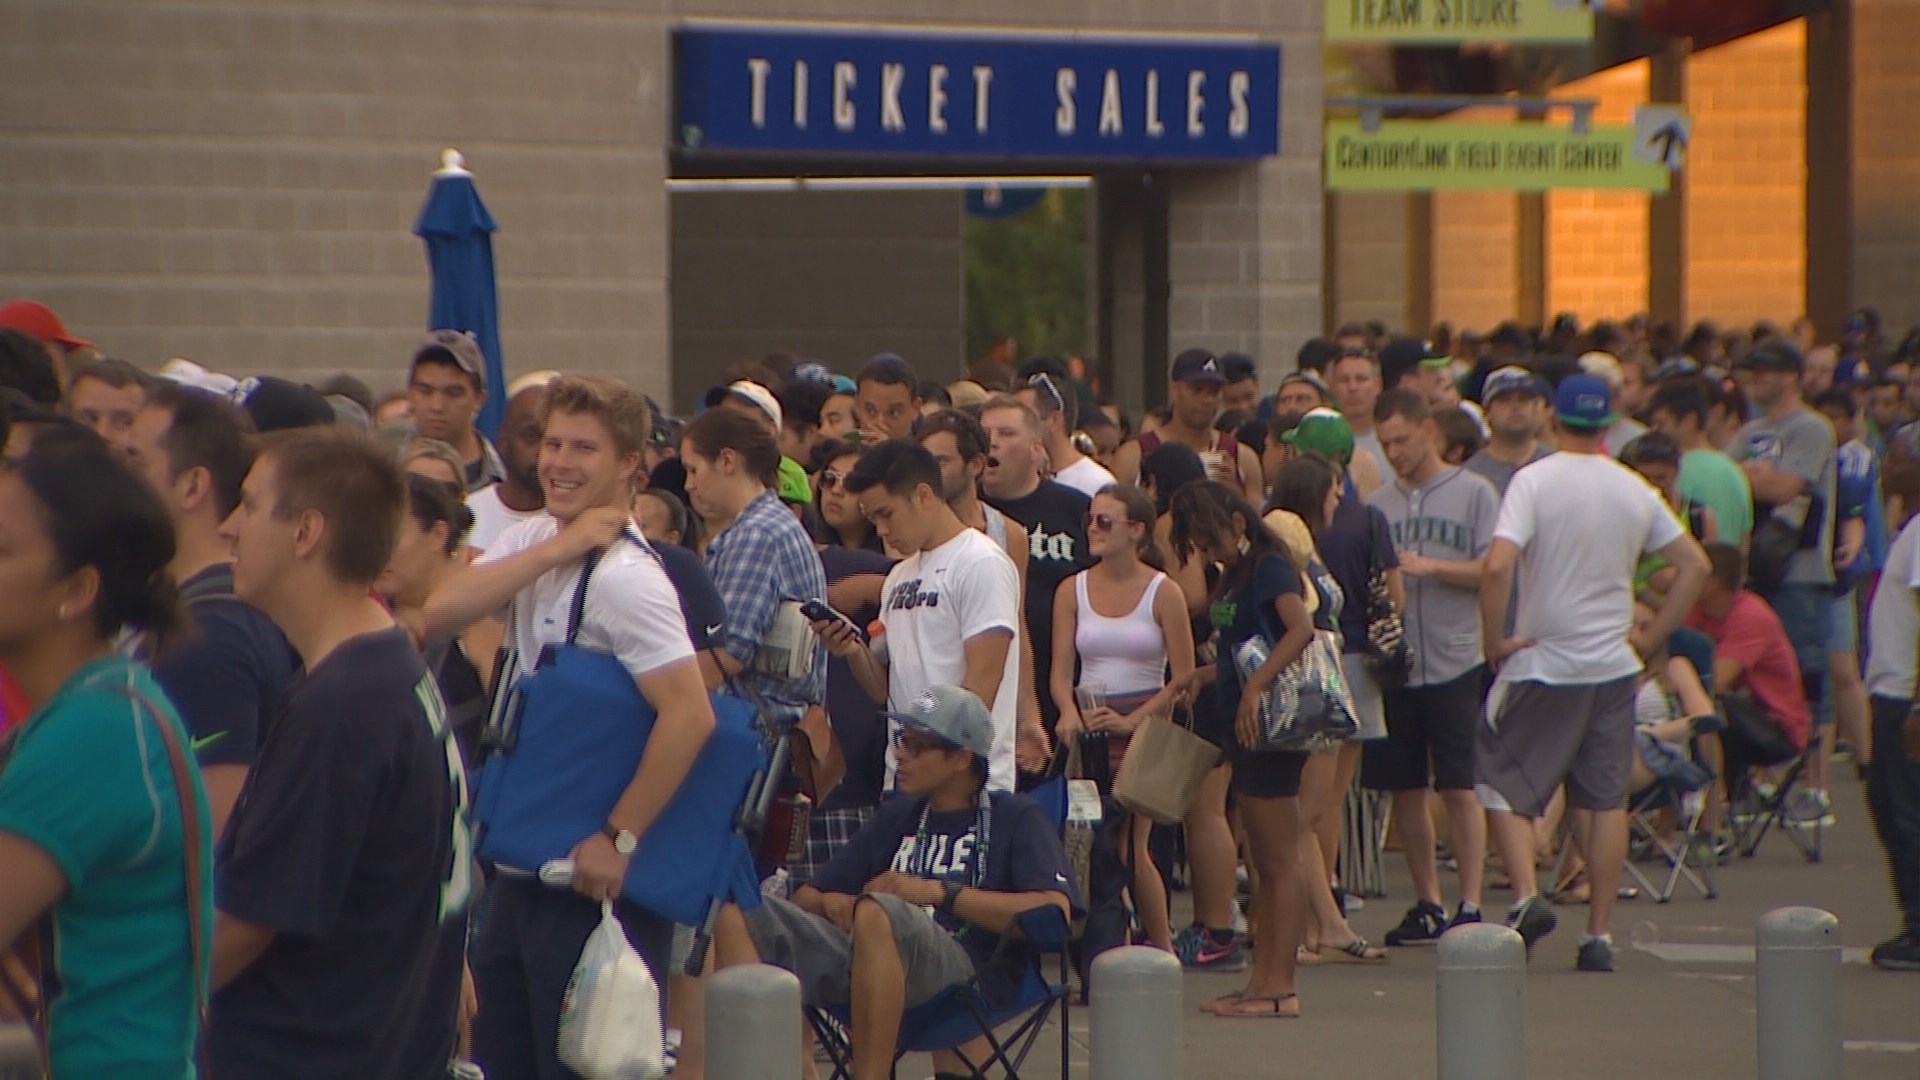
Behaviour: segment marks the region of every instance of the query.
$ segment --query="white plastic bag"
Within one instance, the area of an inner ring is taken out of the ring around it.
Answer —
[[[604,903],[602,920],[587,940],[563,998],[558,1030],[558,1060],[588,1080],[658,1080],[666,1074],[659,987],[640,955],[630,946],[610,903]]]

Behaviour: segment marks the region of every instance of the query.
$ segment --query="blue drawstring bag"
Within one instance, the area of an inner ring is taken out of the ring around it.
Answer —
[[[547,862],[568,857],[580,840],[598,833],[636,772],[658,715],[617,657],[575,644],[598,551],[589,556],[574,595],[565,643],[546,646],[533,670],[504,688],[505,700],[486,736],[491,753],[476,775],[474,808],[479,858],[500,867],[535,873]],[[761,901],[750,847],[739,827],[750,789],[766,767],[766,753],[750,705],[735,696],[713,694],[714,730],[682,784],[639,840],[621,893],[627,900],[682,925],[701,925],[713,900],[729,900],[750,909]]]

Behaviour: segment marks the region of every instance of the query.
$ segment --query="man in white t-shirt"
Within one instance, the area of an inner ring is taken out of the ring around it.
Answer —
[[[542,419],[546,385],[559,375],[556,371],[541,371],[524,376],[512,384],[498,442],[504,473],[502,480],[472,493],[466,503],[474,518],[467,542],[476,554],[486,551],[509,526],[540,516],[545,501],[538,472],[538,458],[543,439]]]
[[[1876,966],[1889,970],[1920,970],[1920,744],[1913,735],[1920,730],[1920,710],[1916,706],[1916,655],[1920,648],[1920,517],[1914,517],[1901,529],[1887,556],[1881,580],[1872,599],[1869,616],[1869,660],[1864,679],[1871,699],[1873,754],[1867,770],[1868,806],[1887,856],[1901,926],[1895,937],[1876,946],[1869,957]],[[1904,437],[1890,450],[1890,464],[1911,467],[1914,459]]]
[[[881,599],[881,633],[869,646],[850,628],[826,621],[813,624],[831,652],[846,658],[861,685],[873,699],[899,714],[927,687],[943,684],[960,685],[980,698],[993,716],[994,740],[989,759],[988,789],[1012,791],[1016,781],[1015,750],[1021,587],[1016,567],[997,543],[961,522],[943,497],[941,475],[933,456],[922,446],[890,440],[868,449],[842,484],[859,498],[861,507],[890,549],[909,553],[888,573]],[[887,752],[887,786],[892,787],[895,754],[890,739]]]
[[[572,850],[572,892],[549,888],[529,874],[502,867],[489,892],[490,912],[470,958],[481,1008],[473,1023],[473,1059],[492,1076],[561,1076],[556,1050],[561,1003],[579,953],[601,918],[601,901],[611,899],[628,937],[664,986],[673,924],[618,898],[637,842],[684,780],[715,723],[673,584],[630,518],[628,499],[649,433],[650,408],[642,394],[612,379],[563,375],[547,385],[539,466],[547,512],[505,530],[476,564],[433,594],[424,611],[430,635],[449,635],[488,615],[511,609],[508,641],[517,657],[507,679],[535,664],[543,646],[566,641],[572,599],[593,552],[602,552],[591,568],[577,644],[618,657],[658,716],[634,776],[600,829],[582,838]]]
[[[1071,437],[1078,423],[1078,400],[1071,385],[1061,378],[1045,372],[1036,372],[1015,394],[1032,408],[1041,421],[1044,444],[1055,481],[1091,497],[1115,483],[1114,475],[1097,462],[1081,453],[1073,446]]]
[[[1609,920],[1627,850],[1625,802],[1632,761],[1635,682],[1645,656],[1668,637],[1691,608],[1710,569],[1706,557],[1654,488],[1606,454],[1604,433],[1615,421],[1608,384],[1590,375],[1573,375],[1556,390],[1555,415],[1560,451],[1516,473],[1501,506],[1483,573],[1481,604],[1486,659],[1499,675],[1475,743],[1477,790],[1489,812],[1489,832],[1513,881],[1517,901],[1507,916],[1529,947],[1553,929],[1558,919],[1537,890],[1533,822],[1564,781],[1575,831],[1587,856],[1592,899],[1577,961],[1581,971],[1612,971]],[[1633,568],[1648,551],[1658,553],[1680,572],[1664,604],[1646,631],[1633,635]],[[1517,570],[1519,601],[1514,636],[1502,636]]]

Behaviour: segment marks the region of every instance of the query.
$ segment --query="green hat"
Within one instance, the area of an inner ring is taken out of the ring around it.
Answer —
[[[1282,441],[1301,451],[1317,452],[1343,467],[1350,463],[1356,445],[1350,424],[1338,412],[1321,406],[1306,413],[1295,427],[1281,435]]]
[[[782,456],[777,472],[777,495],[782,501],[791,504],[810,505],[814,502],[809,478],[804,468],[797,462],[790,458]]]

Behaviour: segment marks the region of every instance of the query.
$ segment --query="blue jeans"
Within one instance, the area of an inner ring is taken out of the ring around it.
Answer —
[[[1802,679],[1803,695],[1813,709],[1815,725],[1830,723],[1832,718],[1830,710],[1823,718],[1819,707],[1824,697],[1829,669],[1829,644],[1832,636],[1833,596],[1831,586],[1816,584],[1788,584],[1763,597],[1775,611],[1795,652]]]

